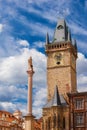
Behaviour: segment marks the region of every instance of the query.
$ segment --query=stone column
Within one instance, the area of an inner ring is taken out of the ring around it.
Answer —
[[[32,114],[32,84],[34,71],[33,70],[32,58],[31,56],[28,60],[28,72],[27,70],[28,78],[28,97],[27,106],[28,112],[26,116],[25,117],[25,130],[34,130],[34,116]]]

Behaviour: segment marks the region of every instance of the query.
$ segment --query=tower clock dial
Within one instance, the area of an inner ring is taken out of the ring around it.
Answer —
[[[61,64],[62,54],[60,53],[56,53],[54,56],[54,58],[56,62],[57,65]]]

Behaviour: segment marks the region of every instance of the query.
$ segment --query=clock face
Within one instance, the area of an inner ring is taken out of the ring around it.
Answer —
[[[59,64],[57,65],[61,64],[62,54],[61,53],[57,53],[57,55],[56,53],[54,57],[56,61],[56,64]]]

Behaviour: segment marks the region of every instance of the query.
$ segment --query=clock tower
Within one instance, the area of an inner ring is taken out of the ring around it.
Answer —
[[[77,52],[76,41],[73,45],[70,32],[68,27],[64,19],[60,19],[57,24],[54,34],[54,37],[52,42],[50,44],[49,40],[49,36],[47,33],[46,40],[46,46],[45,50],[47,55],[47,78],[48,94],[48,102],[51,98],[52,99],[54,92],[54,88],[56,85],[58,86],[59,94],[63,95],[69,92],[69,93],[73,92],[73,93],[77,91],[76,74],[76,66]]]

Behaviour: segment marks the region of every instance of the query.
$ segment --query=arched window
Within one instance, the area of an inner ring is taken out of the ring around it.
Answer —
[[[60,25],[56,28],[59,30],[65,28],[61,25]]]
[[[50,130],[50,124],[51,126],[50,119],[50,118],[48,118],[48,130]]]
[[[65,117],[63,117],[63,129],[65,129]]]

